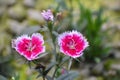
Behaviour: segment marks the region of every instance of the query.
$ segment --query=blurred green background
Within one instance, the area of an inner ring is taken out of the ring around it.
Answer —
[[[75,80],[120,80],[120,0],[0,0],[0,80],[42,80],[41,78],[36,79],[37,74],[35,70],[34,71],[34,66],[30,69],[27,64],[25,60],[16,52],[11,47],[11,40],[17,36],[21,35],[22,34],[30,34],[34,32],[40,32],[44,35],[46,40],[50,37],[48,35],[44,30],[44,26],[42,29],[42,27],[45,23],[45,22],[41,16],[40,12],[45,9],[51,9],[55,16],[58,12],[61,12],[60,20],[56,21],[54,30],[58,32],[59,33],[69,30],[75,29],[79,31],[86,36],[90,44],[89,48],[85,51],[83,56],[80,58],[83,63],[84,64],[78,64],[78,62],[74,61],[72,68],[76,70],[79,70],[80,74],[80,76]],[[49,57],[45,57],[39,61],[43,63],[49,61]],[[51,47],[46,42],[47,50],[50,51]]]

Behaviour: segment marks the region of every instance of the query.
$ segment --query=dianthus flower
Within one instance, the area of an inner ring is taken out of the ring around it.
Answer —
[[[43,18],[47,21],[53,21],[54,16],[53,15],[50,9],[46,10],[48,11],[43,10],[43,12],[41,12]]]
[[[43,46],[44,42],[43,37],[41,34],[37,33],[33,33],[31,37],[30,37],[27,35],[23,35],[19,37],[18,37],[12,41],[12,47],[15,48],[15,49],[19,54],[23,56],[28,60],[33,60],[38,58],[38,55],[44,52],[45,52],[45,46]]]
[[[83,53],[84,50],[86,50],[84,49],[88,47],[88,43],[86,39],[82,34],[78,32],[73,30],[74,31],[66,32],[65,32],[59,35],[58,38],[58,44],[60,47],[60,52],[64,53],[64,54],[74,58],[80,57]]]

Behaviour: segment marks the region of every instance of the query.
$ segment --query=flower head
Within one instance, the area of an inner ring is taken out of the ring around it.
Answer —
[[[51,10],[48,9],[46,12],[44,9],[42,13],[41,13],[43,17],[46,21],[53,21],[54,16],[53,15],[51,11]]]
[[[83,53],[81,53],[85,50],[84,49],[88,47],[88,43],[85,37],[82,37],[84,36],[80,33],[76,31],[73,31],[69,32],[65,32],[59,35],[58,40],[58,44],[60,47],[60,52],[64,53],[64,54],[74,58],[80,57]]]
[[[37,33],[33,33],[31,37],[30,37],[27,35],[23,35],[17,38],[12,41],[12,47],[15,48],[15,49],[19,54],[23,56],[28,60],[33,60],[39,57],[38,56],[38,55],[44,52],[45,52],[45,46],[43,46],[44,42],[43,37],[41,34]]]

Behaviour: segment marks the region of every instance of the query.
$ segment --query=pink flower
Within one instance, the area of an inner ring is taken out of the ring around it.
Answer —
[[[53,15],[51,11],[51,10],[48,9],[46,12],[44,9],[42,13],[41,13],[43,17],[46,21],[53,21],[54,16]]]
[[[58,40],[58,44],[60,47],[60,52],[64,53],[64,54],[74,58],[80,57],[83,53],[82,53],[85,49],[86,48],[88,47],[88,43],[85,37],[82,37],[84,36],[80,33],[76,31],[73,31],[69,32],[65,32],[59,35]]]
[[[38,55],[44,52],[45,52],[45,46],[43,46],[44,42],[43,37],[42,35],[38,33],[35,33],[31,35],[33,36],[29,37],[28,35],[23,35],[17,38],[12,41],[12,47],[15,48],[15,49],[19,54],[23,56],[28,60],[33,60],[38,58]]]

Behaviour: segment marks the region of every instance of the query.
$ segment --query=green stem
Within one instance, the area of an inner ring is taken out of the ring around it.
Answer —
[[[57,58],[56,50],[56,43],[55,42],[53,32],[52,34],[53,28],[53,23],[51,22],[47,22],[48,30],[49,28],[50,35],[52,39],[52,42],[54,46],[53,52],[54,54],[54,58],[56,62],[57,60],[56,56]]]
[[[54,78],[56,73],[59,68],[59,66],[56,66],[55,70],[53,74],[53,80]]]
[[[74,59],[71,58],[69,59],[68,70],[70,70],[72,64],[72,60]]]
[[[53,33],[52,34],[53,28],[53,23],[51,23],[47,22],[47,25],[52,39],[52,42],[54,46],[53,52],[54,54],[54,59],[56,62],[60,59],[57,58],[59,58],[59,54],[55,54],[57,53],[56,50],[56,44]],[[59,66],[60,65],[56,64],[54,73],[53,74],[52,78],[54,79],[59,68]]]

